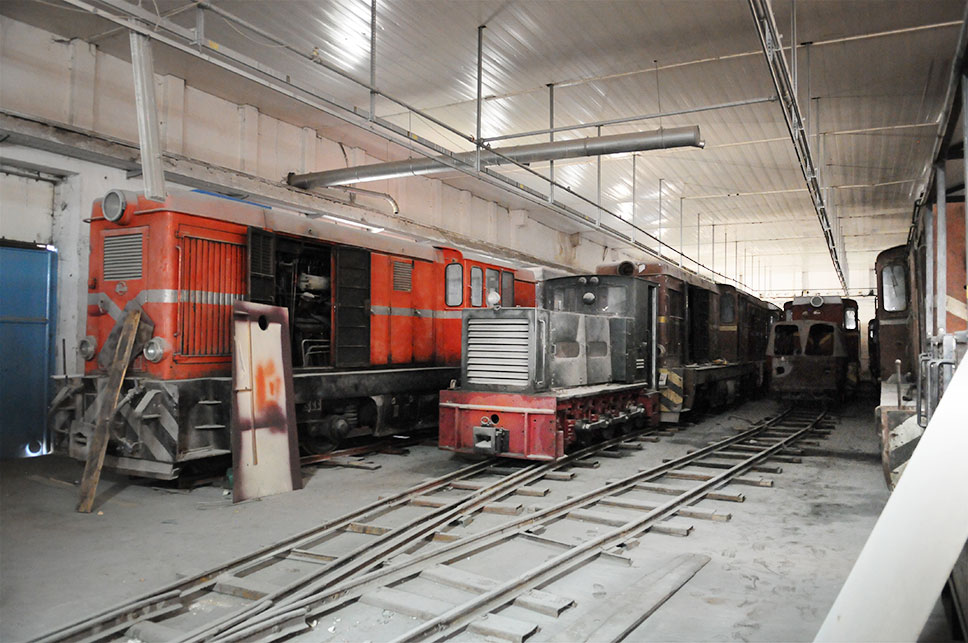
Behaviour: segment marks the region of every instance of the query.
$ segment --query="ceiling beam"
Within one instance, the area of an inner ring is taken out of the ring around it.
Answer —
[[[836,274],[845,292],[847,288],[845,270],[846,260],[843,249],[838,243],[837,234],[831,224],[815,164],[804,127],[800,108],[780,42],[780,38],[770,3],[766,0],[749,0],[749,4],[771,76],[782,105],[784,118],[798,157],[801,170],[816,211]]]
[[[914,206],[908,237],[909,244],[915,239],[919,227],[923,206],[931,202],[931,195],[935,180],[936,166],[946,160],[947,151],[957,119],[956,109],[960,112],[961,101],[957,91],[962,73],[965,66],[965,55],[968,44],[968,4],[964,10],[958,38],[953,57],[943,104],[943,111],[938,123],[933,151],[925,167],[925,181]]]

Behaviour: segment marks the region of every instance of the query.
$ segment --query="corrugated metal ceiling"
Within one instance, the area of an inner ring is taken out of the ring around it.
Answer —
[[[746,0],[514,1],[378,0],[377,86],[471,136],[475,126],[477,26],[485,23],[483,136],[490,137],[548,127],[548,83],[555,83],[555,123],[560,126],[769,97],[774,91]],[[798,54],[799,95],[832,215],[840,221],[854,288],[867,288],[873,253],[904,241],[913,201],[923,187],[964,5],[963,0],[797,0],[797,28]],[[658,187],[663,181],[662,238],[678,248],[681,198],[684,252],[709,263],[713,223],[716,227],[717,267],[733,277],[733,265],[723,253],[726,234],[730,259],[738,246],[759,259],[757,271],[775,271],[772,283],[809,269],[812,284],[837,285],[832,268],[816,260],[826,249],[778,103],[770,102],[661,118],[661,126],[699,125],[707,145],[704,150],[683,149],[643,153],[636,158],[636,224],[658,234]],[[307,54],[311,52],[365,81],[369,76],[370,3],[366,0],[254,2],[217,0],[214,4],[252,23]],[[207,36],[344,101],[368,110],[368,92],[209,12]],[[632,213],[632,158],[626,154],[601,161],[602,206],[626,218]],[[469,142],[382,99],[376,113],[454,151],[473,148]],[[597,198],[597,160],[557,162],[556,179],[592,200]],[[43,8],[60,31],[84,37],[106,29],[96,23],[64,19],[54,8]],[[791,1],[779,0],[772,4],[785,45],[789,43]],[[492,196],[494,191],[472,178],[452,173],[445,180],[457,186]],[[498,171],[536,189],[547,190],[540,180],[520,169],[504,167]],[[604,128],[606,134],[658,128],[659,118]],[[99,45],[124,52],[123,38],[108,36]],[[594,128],[557,134],[561,139],[595,135]],[[181,1],[157,1],[162,14],[184,5]],[[181,25],[195,26],[191,11],[171,17]],[[324,133],[354,140],[350,130],[334,126]],[[510,145],[548,140],[542,135],[497,143]],[[27,12],[10,1],[3,13]],[[548,164],[531,166],[544,174]]]

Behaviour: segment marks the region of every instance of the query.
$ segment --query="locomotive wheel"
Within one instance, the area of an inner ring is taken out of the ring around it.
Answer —
[[[350,430],[349,424],[341,416],[331,415],[314,424],[307,433],[303,446],[312,454],[323,454],[336,449],[346,437]]]

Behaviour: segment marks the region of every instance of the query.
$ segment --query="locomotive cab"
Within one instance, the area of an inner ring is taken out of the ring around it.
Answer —
[[[777,396],[786,399],[842,399],[846,391],[848,354],[843,331],[837,323],[828,321],[795,320],[778,322],[771,329],[767,351],[770,368],[771,390]]]

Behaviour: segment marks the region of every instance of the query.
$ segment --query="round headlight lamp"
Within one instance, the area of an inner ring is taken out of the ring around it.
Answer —
[[[117,223],[123,216],[127,206],[127,200],[124,193],[120,190],[111,190],[104,196],[101,206],[105,219],[113,223]]]
[[[145,345],[142,352],[145,359],[153,363],[157,363],[163,359],[167,350],[167,344],[163,339],[156,337],[148,341]]]
[[[91,336],[87,336],[80,340],[78,347],[78,352],[85,361],[90,361],[95,357],[97,350],[97,341],[95,337]]]
[[[824,299],[822,296],[816,295],[811,298],[809,303],[812,307],[817,308],[823,307]]]

